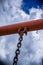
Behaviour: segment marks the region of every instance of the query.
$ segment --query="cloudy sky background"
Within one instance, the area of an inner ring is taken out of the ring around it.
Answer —
[[[0,26],[4,26],[5,25],[19,23],[20,22],[32,20],[43,19],[43,0],[34,0],[36,1],[32,0],[28,1],[29,0],[0,0]],[[22,42],[21,53],[19,57],[18,65],[42,65],[43,53],[43,30],[40,31],[39,29],[38,31],[34,31],[28,32],[27,36],[24,35],[24,38]],[[18,34],[11,34],[13,35],[1,36],[0,37],[0,63],[3,62],[4,64],[2,65],[12,65],[13,61],[13,57],[15,56],[15,51],[17,47],[18,40],[19,36]]]

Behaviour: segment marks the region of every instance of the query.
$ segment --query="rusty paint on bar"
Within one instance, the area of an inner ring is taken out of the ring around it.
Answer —
[[[15,24],[5,26],[1,26],[0,29],[0,36],[13,34],[17,34],[20,27],[21,29],[25,27],[27,28],[27,32],[30,31],[39,30],[43,30],[43,19],[40,19],[38,20],[26,21],[26,22]]]

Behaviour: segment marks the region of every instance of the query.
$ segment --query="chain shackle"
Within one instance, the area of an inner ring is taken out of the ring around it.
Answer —
[[[22,44],[21,43],[23,39],[23,34],[25,33],[27,36],[27,31],[26,27],[23,29],[19,29],[18,31],[20,36],[19,41],[17,45],[17,48],[15,52],[15,56],[13,60],[13,65],[17,65],[18,59],[18,57],[20,53],[20,49]]]

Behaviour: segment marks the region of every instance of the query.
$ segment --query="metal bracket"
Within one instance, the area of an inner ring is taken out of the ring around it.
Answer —
[[[27,34],[27,28],[25,27],[23,28],[19,28],[18,32],[19,34],[19,35],[23,36],[24,32],[26,36]]]

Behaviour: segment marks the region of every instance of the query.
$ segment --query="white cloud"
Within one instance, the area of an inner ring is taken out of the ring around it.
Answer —
[[[6,59],[6,55],[5,46],[5,42],[6,40],[3,36],[2,39],[0,41],[0,58],[2,59]]]
[[[32,8],[28,11],[30,11],[30,19],[41,19],[42,18],[41,14],[43,14],[43,10],[38,8]]]
[[[35,59],[34,57],[35,61],[37,59],[38,62],[43,56],[43,33],[42,35],[43,31],[42,29],[41,31],[39,31],[37,35],[40,37],[38,37],[36,36],[32,33],[33,34],[32,37],[34,36],[33,40],[33,47],[35,51]],[[36,38],[37,37],[37,40],[35,39],[34,38]]]
[[[0,21],[0,26],[3,25],[7,24],[6,25],[8,24],[15,23],[16,19],[18,22],[19,18],[18,20],[17,16],[20,17],[19,14],[18,9],[19,11],[22,1],[23,0],[17,1],[19,0],[5,0],[5,2],[0,5],[0,19],[1,23]],[[3,18],[3,19],[2,20],[2,18]]]

